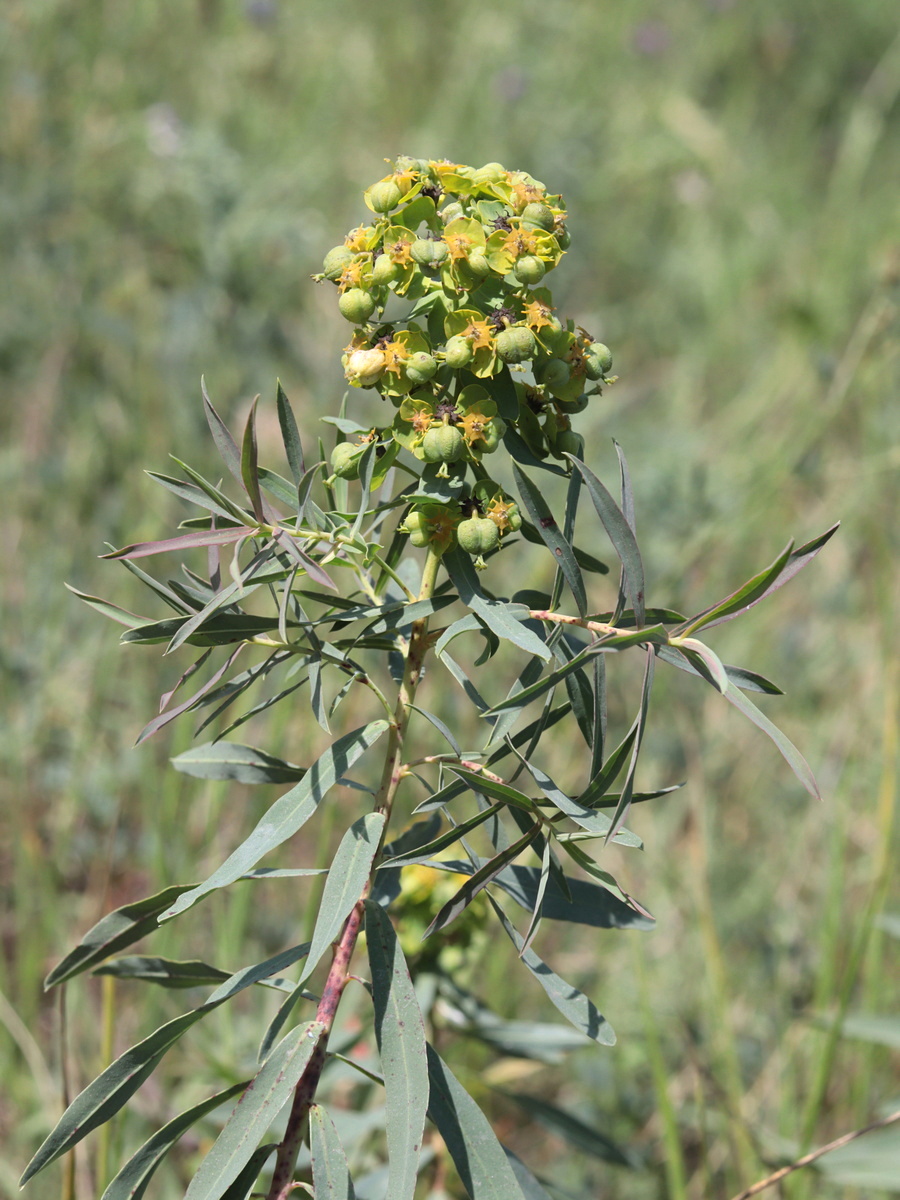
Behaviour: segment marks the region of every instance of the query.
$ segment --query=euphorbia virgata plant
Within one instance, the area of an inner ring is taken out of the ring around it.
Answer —
[[[49,974],[47,988],[89,971],[129,981],[211,989],[204,1000],[133,1045],[74,1099],[25,1172],[25,1182],[118,1112],[190,1027],[252,985],[262,991],[257,1066],[158,1130],[105,1187],[103,1200],[143,1197],[160,1162],[190,1126],[218,1110],[221,1132],[189,1181],[186,1200],[355,1196],[350,1164],[364,1196],[531,1200],[548,1195],[541,1181],[497,1140],[485,1116],[432,1044],[472,1031],[499,1053],[556,1062],[574,1046],[613,1044],[613,1030],[593,1001],[553,970],[551,929],[561,921],[604,930],[645,930],[654,924],[646,909],[615,882],[610,854],[642,846],[626,824],[631,808],[676,788],[639,791],[638,768],[657,663],[695,675],[769,735],[810,793],[817,786],[802,756],[747,696],[779,690],[752,670],[725,665],[698,635],[747,611],[807,565],[834,531],[780,553],[773,563],[725,598],[691,615],[648,605],[627,464],[618,446],[618,479],[608,488],[586,462],[576,420],[613,383],[611,350],[558,313],[544,280],[570,246],[563,199],[524,172],[403,158],[364,194],[370,218],[326,254],[321,276],[353,330],[341,357],[349,389],[338,411],[323,417],[337,441],[327,458],[321,439],[301,433],[281,386],[275,398],[286,463],[275,471],[258,463],[254,404],[238,444],[203,391],[205,415],[233,484],[229,492],[180,462],[183,477],[152,477],[197,510],[173,537],[114,551],[170,612],[142,618],[82,593],[83,600],[127,627],[123,642],[197,651],[141,739],[186,713],[219,732],[174,760],[176,768],[202,778],[287,786],[241,843],[200,883],[172,886],[105,916]],[[305,826],[306,847],[326,806],[335,813],[342,833],[321,887],[310,939],[244,967],[121,953],[218,890],[280,880],[299,931],[317,867],[296,864],[296,836]],[[512,957],[544,992],[557,1020],[517,1021],[493,1013],[467,968],[496,939],[513,943]],[[244,721],[277,703],[293,707],[293,728],[316,723],[326,749],[303,767],[229,737]],[[607,673],[624,659],[639,663],[635,710],[615,738],[607,735]],[[382,1140],[349,1128],[345,1096],[381,1113]],[[549,591],[523,575],[523,541],[547,552]],[[188,556],[177,578],[156,579],[135,564],[182,551]],[[332,1102],[328,1076],[356,1072],[358,1087]],[[593,551],[604,532],[617,566],[617,585]],[[569,748],[562,785],[551,776],[561,738]]]

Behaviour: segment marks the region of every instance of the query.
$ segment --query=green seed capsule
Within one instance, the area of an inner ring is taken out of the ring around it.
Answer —
[[[500,534],[496,523],[489,518],[479,517],[472,517],[460,523],[457,529],[457,540],[460,547],[472,556],[480,556],[493,550],[498,546],[500,539]]]
[[[534,202],[527,205],[521,214],[521,220],[524,227],[531,229],[539,229],[549,232],[553,231],[555,217],[549,206],[539,202]]]
[[[514,269],[514,274],[519,281],[524,284],[535,284],[541,281],[546,273],[546,265],[540,258],[534,255],[525,255],[516,262]]]
[[[466,260],[467,265],[474,275],[482,279],[489,274],[491,269],[487,258],[484,249],[480,247],[474,247],[469,253]]]
[[[570,454],[578,458],[582,458],[584,451],[584,439],[572,429],[562,431],[558,434],[553,448],[555,453],[559,457],[566,453]]]
[[[568,363],[558,358],[552,358],[540,368],[539,373],[540,377],[539,381],[550,389],[561,388],[570,382],[570,368]]]
[[[437,368],[437,362],[432,355],[423,351],[412,353],[405,363],[404,369],[407,379],[414,384],[424,384],[434,375]]]
[[[557,405],[560,411],[568,415],[575,415],[581,413],[587,406],[589,402],[589,397],[583,393],[573,400],[557,400]]]
[[[418,238],[412,243],[410,254],[413,260],[421,266],[429,267],[438,266],[448,257],[449,249],[445,242],[424,238]]]
[[[448,339],[445,348],[445,363],[453,369],[462,369],[470,364],[474,356],[470,340],[460,335],[456,335]]]
[[[399,275],[399,267],[387,254],[380,254],[375,260],[372,273],[372,281],[375,286],[386,286],[395,281]]]
[[[604,375],[608,373],[612,367],[613,360],[611,352],[606,345],[598,342],[593,342],[590,348],[590,355],[598,360],[601,370]]]
[[[494,416],[481,434],[479,449],[485,454],[492,454],[497,448],[506,431],[506,423],[498,416]]]
[[[345,266],[354,258],[354,252],[342,244],[331,249],[325,257],[323,264],[323,273],[327,279],[334,281],[339,279]]]
[[[359,471],[359,459],[362,452],[362,447],[345,442],[337,445],[331,455],[331,465],[333,474],[341,479],[352,480],[358,479]]]
[[[355,323],[361,323],[366,321],[376,308],[375,298],[368,292],[360,288],[351,288],[340,296],[338,306],[341,313],[348,321]]]
[[[497,335],[496,342],[497,353],[505,362],[516,363],[522,362],[533,358],[537,350],[537,346],[531,330],[524,326],[513,326],[503,330]]]
[[[452,202],[444,207],[439,214],[442,221],[445,225],[463,216],[464,214],[463,206],[458,202]]]
[[[414,510],[407,515],[401,528],[407,532],[413,545],[420,548],[427,546],[430,542],[431,532],[423,513]]]
[[[402,198],[400,187],[392,180],[383,180],[370,187],[365,194],[371,208],[377,213],[387,213],[396,208]]]
[[[430,428],[425,434],[422,445],[423,456],[427,462],[438,463],[452,463],[457,461],[463,454],[465,447],[465,441],[461,432],[455,427],[448,425],[443,425]]]

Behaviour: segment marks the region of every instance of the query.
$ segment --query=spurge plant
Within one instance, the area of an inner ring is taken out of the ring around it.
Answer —
[[[119,1112],[189,1028],[254,985],[278,1000],[260,1027],[258,1061],[251,1071],[159,1128],[104,1187],[103,1200],[142,1197],[161,1161],[188,1127],[215,1110],[225,1113],[218,1137],[189,1180],[185,1200],[284,1199],[294,1191],[337,1200],[359,1195],[397,1200],[467,1194],[474,1200],[531,1200],[548,1195],[538,1177],[496,1140],[489,1123],[433,1043],[471,1032],[500,1052],[554,1062],[575,1045],[614,1043],[613,1030],[594,1003],[539,955],[540,932],[558,921],[605,929],[650,929],[653,919],[611,874],[610,849],[641,847],[626,824],[631,808],[675,789],[637,790],[637,771],[657,663],[680,669],[714,689],[773,739],[808,791],[817,789],[805,760],[747,696],[779,689],[751,670],[724,664],[698,634],[751,609],[806,565],[834,532],[783,550],[768,567],[723,599],[690,616],[647,604],[628,469],[618,445],[617,498],[590,468],[573,423],[613,382],[610,349],[557,313],[545,281],[570,246],[563,200],[525,172],[404,158],[363,196],[371,217],[327,253],[319,280],[336,290],[339,311],[354,328],[341,358],[349,389],[339,412],[322,418],[338,435],[329,459],[320,439],[310,456],[280,385],[276,402],[288,475],[258,464],[254,404],[238,446],[203,391],[209,428],[237,491],[230,494],[181,462],[182,479],[154,473],[156,482],[200,510],[171,538],[113,551],[170,612],[145,618],[79,592],[83,600],[125,626],[124,643],[197,651],[140,740],[188,712],[217,735],[174,759],[178,769],[203,778],[288,786],[231,854],[199,883],[173,885],[109,914],[51,971],[45,986],[58,987],[86,971],[172,987],[210,987],[207,997],[125,1051],[74,1099],[25,1172],[26,1182]],[[298,930],[312,893],[319,899],[310,938],[243,967],[121,953],[223,888],[257,888],[262,880],[283,880],[285,907]],[[479,995],[472,965],[499,936],[568,1025],[510,1020]],[[318,736],[325,748],[305,767],[228,738],[239,725],[277,703],[297,709],[302,753]],[[327,805],[343,829],[328,869],[274,860]],[[607,711],[607,668],[626,656],[639,661],[639,694],[631,722]],[[206,549],[206,572],[185,564],[177,578],[155,579],[136,566],[138,559]],[[347,1125],[346,1105],[376,1112],[383,1090],[382,1140]],[[546,550],[545,591],[527,587],[523,541]],[[618,561],[618,585],[607,588],[608,567],[592,553],[602,527]],[[583,500],[600,522],[576,541],[576,518]],[[342,1080],[341,1103],[334,1103],[329,1077]]]

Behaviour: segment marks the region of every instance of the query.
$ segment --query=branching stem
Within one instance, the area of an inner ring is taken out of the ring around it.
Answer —
[[[350,976],[349,967],[362,925],[365,899],[371,887],[371,877],[362,895],[349,916],[334,950],[334,956],[316,1013],[316,1021],[323,1027],[317,1046],[296,1088],[284,1136],[278,1148],[275,1169],[266,1200],[287,1200],[294,1187],[293,1176],[298,1153],[306,1134],[309,1110],[313,1102],[327,1055],[327,1042],[344,988]],[[397,790],[404,774],[403,749],[413,702],[429,647],[428,618],[424,616],[413,624],[407,647],[405,667],[392,717],[381,780],[375,799],[375,811],[384,813],[386,818],[382,840],[383,845]],[[425,562],[418,600],[427,600],[433,594],[441,558],[429,549]],[[373,872],[380,857],[380,847],[373,863]]]

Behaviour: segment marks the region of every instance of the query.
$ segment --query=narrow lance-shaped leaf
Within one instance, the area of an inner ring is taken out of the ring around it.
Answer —
[[[250,500],[254,514],[259,521],[264,521],[258,469],[258,456],[255,423],[259,395],[252,402],[243,434],[241,453],[241,474],[244,487]]]
[[[203,1005],[166,1023],[145,1039],[128,1050],[111,1064],[74,1099],[29,1164],[21,1180],[22,1185],[79,1142],[89,1133],[115,1115],[153,1071],[164,1055],[192,1025],[239,992],[297,960],[306,951],[306,947],[295,947],[265,962],[239,971],[221,984]]]
[[[785,734],[758,709],[733,683],[730,682],[724,697],[754,724],[770,737],[807,791],[817,799],[822,799],[814,774],[805,759]]]
[[[674,633],[687,637],[702,628],[737,615],[751,607],[772,590],[775,583],[784,570],[790,558],[793,548],[792,540],[770,565],[722,600],[693,617],[687,619]]]
[[[327,950],[338,937],[345,922],[363,894],[380,841],[385,822],[385,814],[373,811],[358,819],[344,834],[328,872],[304,969],[291,994],[285,999],[264,1033],[258,1054],[260,1061],[264,1061],[299,999],[304,995],[304,985]]]
[[[760,674],[729,664],[723,664],[723,668],[730,683],[740,689],[772,695],[783,695],[783,690]],[[704,677],[674,646],[658,647],[657,657],[672,666],[696,676]]]
[[[427,1050],[430,1087],[428,1115],[438,1129],[471,1200],[525,1200],[508,1159],[485,1116],[437,1053],[429,1046]]]
[[[181,625],[172,638],[165,652],[167,654],[172,653],[196,632],[202,632],[213,615],[239,601],[265,583],[265,579],[254,579],[255,575],[273,559],[274,553],[271,545],[265,545],[263,549],[256,553],[246,567],[237,574],[237,557],[235,557],[235,573],[237,577],[210,598],[206,605]],[[280,569],[277,573],[278,578],[283,577]]]
[[[302,979],[308,978],[329,946],[336,940],[344,923],[363,893],[385,824],[385,814],[381,812],[366,813],[352,824],[343,837],[332,862],[323,891],[310,948]]]
[[[318,1104],[312,1104],[309,1111],[309,1136],[312,1171],[316,1200],[355,1200],[355,1194],[345,1153],[333,1121],[324,1108]]]
[[[244,648],[245,643],[241,643],[228,657],[219,669],[187,699],[177,706],[163,711],[146,725],[138,736],[135,744],[140,745],[177,717],[197,706],[203,697],[212,690],[215,686],[228,672]]]
[[[278,1148],[278,1144],[273,1142],[266,1145],[260,1146],[250,1157],[245,1165],[231,1184],[221,1195],[220,1200],[248,1200],[252,1195],[254,1187],[266,1162]]]
[[[622,581],[624,590],[634,612],[638,629],[644,624],[645,602],[645,586],[643,565],[634,533],[625,516],[607,489],[592,471],[579,459],[570,455],[566,455],[583,476],[589,493],[599,517],[604,526],[622,565]]]
[[[550,659],[550,653],[545,644],[534,632],[523,624],[516,614],[516,606],[489,599],[482,591],[470,557],[458,548],[445,554],[442,561],[445,565],[462,602],[485,621],[498,637],[510,641],[521,649],[546,661]],[[518,607],[527,615],[527,611]]]
[[[131,613],[112,603],[80,591],[67,583],[63,585],[76,597],[101,614],[129,628],[134,628],[149,623],[152,619]]]
[[[609,569],[606,564],[581,548],[577,545],[573,545],[572,549],[578,566],[584,571],[597,574],[609,574]],[[519,533],[525,541],[538,546],[542,545],[543,541],[537,529],[529,522],[523,520]]]
[[[206,389],[205,378],[201,376],[201,392],[206,418],[216,446],[225,464],[235,481],[243,485],[240,466],[240,452],[229,430],[213,406]]]
[[[675,647],[691,665],[697,673],[724,695],[729,685],[729,678],[724,665],[712,649],[696,638],[680,637],[675,640]]]
[[[494,804],[441,834],[434,839],[402,855],[384,859],[378,869],[390,869],[428,860],[449,846],[454,844],[473,830],[502,811],[505,806],[501,804]]]
[[[170,455],[173,461],[185,474],[194,483],[214,502],[230,515],[229,519],[239,525],[248,524],[252,515],[243,506],[236,503],[219,487],[214,485],[188,464],[179,459],[175,455]]]
[[[221,517],[230,523],[235,520],[233,509],[227,508],[213,499],[201,488],[195,484],[186,482],[159,472],[147,471],[148,476],[173,494],[198,507],[203,508],[215,516]]]
[[[221,982],[229,978],[229,973],[199,960],[177,961],[159,957],[134,955],[122,957],[108,961],[93,970],[93,975],[108,975],[122,979],[137,980],[155,983],[162,987],[175,989],[196,987]]]
[[[445,927],[458,917],[477,895],[481,891],[533,842],[540,830],[540,825],[536,823],[520,838],[481,867],[465,881],[451,899],[444,904],[425,932],[423,939]]]
[[[85,934],[80,942],[47,976],[44,983],[45,990],[76,976],[156,930],[159,916],[181,895],[191,890],[193,884],[172,886],[152,896],[123,906],[107,914]]]
[[[193,1177],[185,1194],[185,1200],[220,1200],[226,1188],[232,1184],[253,1155],[272,1122],[291,1096],[305,1069],[327,1031],[321,1023],[312,1021],[289,1032],[272,1052],[244,1093],[225,1125],[219,1137]]]
[[[295,834],[312,815],[327,792],[382,735],[388,727],[386,720],[377,720],[340,738],[321,755],[298,784],[274,803],[249,836],[209,878],[180,897],[164,915],[166,921],[184,911],[209,892],[228,885],[252,868],[264,855]]]
[[[690,632],[700,627],[693,623],[701,618],[703,627],[710,628],[740,615],[766,598],[787,583],[814,558],[840,527],[839,521],[818,537],[792,551],[781,569],[773,573],[774,565],[755,578],[759,579],[773,571],[768,584],[761,590],[753,588],[753,595],[741,596],[745,589],[757,582],[752,580],[731,597],[727,597],[719,604],[690,620],[690,627],[683,631]]]
[[[292,408],[279,380],[277,384],[276,397],[276,405],[281,433],[286,455],[294,482],[299,487],[300,482],[305,473],[304,458],[301,439]]]
[[[246,784],[268,784],[300,781],[306,773],[306,769],[287,762],[256,748],[232,742],[211,742],[191,748],[170,760],[174,769],[193,777],[217,780],[232,780]]]
[[[471,790],[528,813],[534,813],[535,801],[510,785],[497,781],[480,772],[470,770],[458,764],[450,763],[448,767],[466,783]]]
[[[571,546],[556,522],[541,492],[515,462],[512,471],[525,506],[546,546],[555,557],[558,568],[562,573],[572,593],[579,615],[585,617],[588,610],[584,581]]]
[[[508,709],[519,710],[536,698],[557,685],[569,674],[582,668],[598,650],[591,645],[554,671],[544,674],[536,683],[525,687],[492,706],[485,715],[492,715]]]
[[[164,1157],[185,1132],[202,1118],[245,1089],[250,1080],[244,1080],[186,1110],[161,1128],[140,1148],[117,1174],[104,1191],[101,1200],[140,1200],[144,1195],[152,1177]]]
[[[413,1200],[429,1095],[429,1082],[424,1021],[403,953],[389,917],[378,904],[366,900],[366,934],[375,1010],[375,1027],[386,1091],[386,1131],[390,1172],[387,1193],[393,1200]]]
[[[578,1029],[588,1037],[602,1045],[613,1045],[617,1039],[611,1027],[593,1003],[580,991],[563,980],[530,949],[525,949],[523,939],[493,897],[488,894],[490,902],[506,932],[519,952],[521,959],[541,985],[556,1008]]]
[[[606,837],[608,843],[625,823],[631,805],[635,774],[645,727],[655,667],[655,653],[653,647],[648,647],[639,709],[634,725],[636,731],[630,764],[623,784],[621,796],[615,810],[611,825]]]
[[[105,559],[130,559],[150,556],[166,552],[213,545],[223,545],[233,543],[257,531],[246,525],[219,530],[200,530],[157,541],[129,545],[101,556]]]

